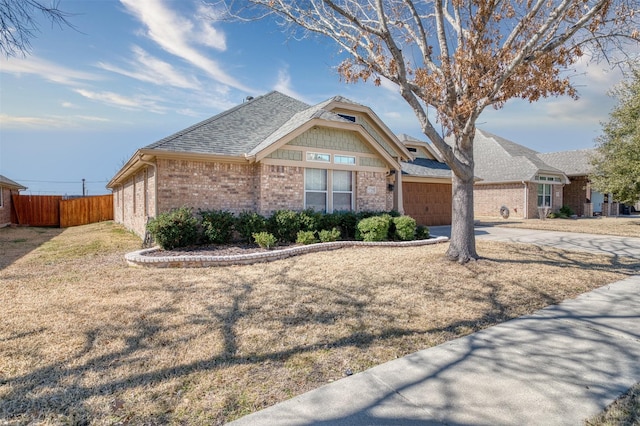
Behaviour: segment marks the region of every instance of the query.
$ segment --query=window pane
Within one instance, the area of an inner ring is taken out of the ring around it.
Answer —
[[[308,190],[327,191],[327,171],[320,169],[305,169],[305,189]]]
[[[333,191],[352,191],[352,172],[348,171],[333,171]]]
[[[326,192],[306,192],[306,199],[305,208],[312,209],[316,211],[322,212],[326,212]]]
[[[344,164],[355,165],[356,161],[354,156],[334,155],[334,163],[339,164]]]
[[[308,162],[309,161],[330,162],[330,154],[318,153],[308,152],[306,156]]]
[[[333,193],[333,211],[350,211],[352,206],[352,193]]]

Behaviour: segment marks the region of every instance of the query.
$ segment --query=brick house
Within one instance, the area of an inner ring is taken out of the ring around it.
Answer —
[[[570,183],[563,187],[563,203],[569,207],[579,216],[589,216],[603,214],[603,205],[606,212],[605,195],[592,189],[589,177],[592,169],[591,160],[596,153],[596,149],[584,149],[580,150],[576,150],[537,154],[539,157],[548,164],[561,170],[566,174],[569,179]]]
[[[329,212],[344,210],[405,210],[403,180],[412,174],[405,171],[405,167],[415,167],[424,175],[414,177],[425,186],[451,185],[450,177],[435,157],[423,165],[391,131],[370,108],[338,96],[313,106],[275,91],[259,97],[249,99],[237,106],[138,150],[106,185],[114,192],[114,219],[142,237],[148,218],[181,206],[205,210],[254,211],[266,216],[280,209],[302,210],[308,208]],[[430,156],[428,147],[413,140],[417,153],[418,147],[425,157]]]
[[[0,228],[16,222],[12,213],[12,195],[18,193],[22,190],[26,190],[27,188],[17,183],[12,180],[0,175]]]
[[[551,211],[556,211],[563,206],[563,186],[571,183],[564,171],[545,162],[539,153],[526,147],[477,128],[474,143],[475,174],[478,179],[474,186],[474,208],[476,216],[499,216],[501,207],[507,207],[511,217],[526,218],[539,218],[539,207],[549,207]]]

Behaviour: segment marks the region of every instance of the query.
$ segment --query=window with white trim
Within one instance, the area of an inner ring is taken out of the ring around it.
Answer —
[[[321,212],[327,212],[327,170],[321,169],[315,169],[307,168],[305,171],[305,209],[310,209]]]
[[[354,165],[356,164],[356,160],[355,156],[351,156],[341,155],[336,154],[335,156],[334,154],[334,163],[337,164]]]
[[[311,209],[321,212],[348,211],[353,210],[353,171],[317,169],[307,168],[305,171],[305,209]]]
[[[538,194],[537,203],[538,207],[552,207],[552,201],[553,199],[552,194],[553,188],[552,184],[542,183],[538,183]],[[552,176],[536,175],[535,179],[543,182],[547,181],[552,182],[561,182],[560,178]]]
[[[331,155],[327,153],[323,153],[307,152],[306,157],[307,161],[322,162],[328,163],[331,162]]]

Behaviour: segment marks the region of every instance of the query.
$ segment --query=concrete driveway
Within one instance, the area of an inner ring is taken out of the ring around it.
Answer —
[[[586,251],[599,254],[606,254],[619,257],[630,257],[640,259],[640,238],[621,237],[605,235],[575,233],[526,229],[489,226],[475,227],[476,240],[485,240],[531,244],[543,246],[551,246],[562,249],[569,250]],[[429,228],[432,236],[450,236],[451,226],[435,226]]]

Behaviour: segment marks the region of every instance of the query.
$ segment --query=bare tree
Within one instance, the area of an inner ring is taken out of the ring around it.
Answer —
[[[45,6],[42,2],[35,0],[0,0],[0,52],[6,57],[20,55],[25,56],[31,48],[30,40],[34,38],[39,29],[38,25],[33,16],[39,12],[49,19],[52,24],[60,27],[67,26],[72,27],[67,20],[68,14],[58,8],[58,1],[52,1],[51,6]]]
[[[486,107],[501,108],[510,98],[522,98],[532,102],[544,97],[562,95],[576,96],[576,90],[563,72],[585,53],[595,56],[632,40],[636,45],[640,38],[638,22],[640,11],[638,0],[308,0],[249,0],[253,7],[248,8],[230,0],[224,4],[231,16],[252,19],[278,15],[296,36],[306,36],[313,33],[328,37],[336,42],[345,58],[337,69],[346,82],[373,80],[378,85],[383,77],[399,86],[400,94],[414,111],[423,132],[438,149],[453,172],[452,184],[453,200],[452,235],[447,255],[450,259],[465,262],[477,258],[473,225],[473,193],[474,171],[473,144],[477,119]],[[428,113],[430,106],[445,129],[445,135],[440,135]]]

